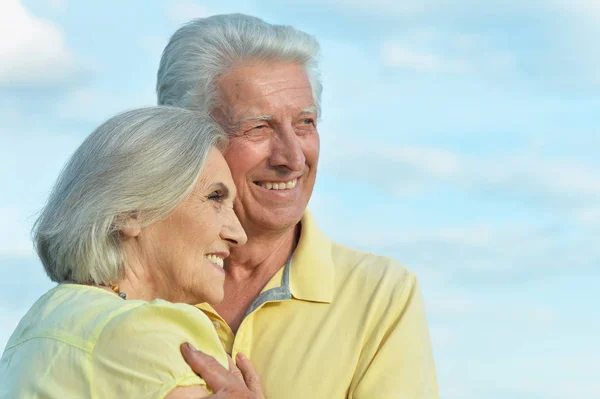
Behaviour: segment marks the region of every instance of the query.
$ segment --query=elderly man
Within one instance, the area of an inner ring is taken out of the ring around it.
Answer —
[[[239,351],[252,360],[259,375],[266,398],[436,398],[438,394],[433,360],[422,298],[416,277],[401,265],[389,259],[357,251],[333,242],[322,232],[306,207],[314,187],[319,157],[319,134],[316,126],[320,113],[321,86],[317,71],[318,44],[313,37],[288,26],[272,25],[251,16],[236,14],[197,19],[183,26],[173,35],[163,53],[158,73],[157,90],[159,103],[210,112],[231,138],[225,155],[238,191],[234,208],[249,238],[243,247],[234,248],[226,265],[225,300],[217,306],[198,305],[212,320],[224,347],[234,357]]]

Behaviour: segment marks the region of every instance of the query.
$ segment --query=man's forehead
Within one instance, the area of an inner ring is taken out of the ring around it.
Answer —
[[[219,89],[224,100],[231,103],[240,101],[249,103],[260,102],[262,98],[274,99],[289,98],[297,98],[304,101],[308,97],[312,97],[312,88],[307,74],[304,68],[300,65],[288,62],[248,62],[236,66],[223,76],[219,81]]]

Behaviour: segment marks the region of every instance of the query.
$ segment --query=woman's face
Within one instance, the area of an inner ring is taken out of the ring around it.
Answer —
[[[233,209],[233,203],[236,193],[229,168],[219,150],[213,149],[192,192],[169,217],[143,229],[138,237],[139,253],[143,258],[141,263],[147,267],[148,280],[155,296],[174,302],[181,302],[193,304],[204,302],[219,303],[223,298],[225,273],[223,267],[223,259],[229,255],[230,246],[245,244],[246,236]]]

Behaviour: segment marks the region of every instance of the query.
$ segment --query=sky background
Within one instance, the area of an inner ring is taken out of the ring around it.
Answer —
[[[0,349],[31,304],[52,285],[33,252],[28,233],[62,166],[78,145],[100,122],[125,109],[155,104],[154,83],[161,51],[172,33],[190,18],[241,11],[275,23],[290,24],[316,36],[322,47],[323,113],[319,127],[322,143],[318,180],[310,206],[323,229],[338,242],[395,258],[418,275],[425,297],[442,399],[600,398],[600,295],[600,150],[600,2],[596,0],[489,0],[388,0],[142,1],[2,0],[0,4],[0,271]]]

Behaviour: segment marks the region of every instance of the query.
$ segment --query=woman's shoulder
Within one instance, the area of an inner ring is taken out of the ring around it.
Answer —
[[[204,383],[184,361],[179,348],[182,343],[189,342],[197,348],[214,357],[227,368],[227,357],[211,322],[199,309],[187,304],[177,304],[157,299],[151,302],[136,300],[124,300],[104,289],[73,284],[60,284],[41,297],[32,307],[20,323],[9,343],[2,359],[8,361],[17,357],[24,370],[31,370],[36,365],[26,364],[28,359],[46,356],[47,363],[64,365],[53,370],[70,379],[70,389],[77,384],[93,381],[91,388],[99,397],[162,397],[176,386],[204,385]],[[55,373],[46,373],[46,379],[39,377],[40,384],[57,377]],[[69,367],[74,367],[76,371],[70,371]],[[31,357],[22,354],[32,353]]]
[[[172,303],[158,299],[151,302],[136,300],[131,301],[122,299],[110,292],[101,288],[76,284],[60,284],[40,297],[24,316],[7,344],[7,348],[35,338],[48,338],[92,352],[102,337],[117,340],[133,333],[140,342],[151,341],[152,337],[163,336],[171,342],[175,337],[182,338],[191,335],[210,341],[219,340],[212,324],[206,315],[191,305]]]
[[[150,302],[142,301],[123,301],[129,302],[129,306],[115,311],[102,327],[95,344],[94,355],[102,357],[115,355],[119,357],[126,356],[134,358],[144,357],[147,362],[154,361],[173,364],[181,363],[180,345],[188,341],[197,348],[214,357],[226,367],[228,363],[226,355],[213,324],[207,316],[197,308],[191,305],[180,303],[173,303],[159,299]]]
[[[113,312],[103,329],[103,334],[124,335],[131,333],[142,333],[152,335],[168,334],[183,335],[190,333],[197,335],[207,335],[211,337],[216,337],[216,332],[210,319],[196,307],[182,303],[174,303],[159,299],[149,302],[145,301],[123,301],[127,305]]]
[[[85,349],[90,347],[93,336],[98,325],[102,324],[116,310],[122,307],[121,299],[100,288],[74,284],[59,284],[40,297],[30,308],[21,320],[6,347],[18,346],[22,342],[37,338],[53,338],[67,344],[72,344]]]
[[[152,393],[149,397],[162,397],[156,392],[165,393],[177,386],[203,385],[204,383],[185,362],[180,351],[180,345],[188,341],[197,348],[217,359],[223,366],[227,367],[227,357],[212,323],[200,310],[190,305],[172,303],[157,299],[151,302],[146,302],[119,312],[106,323],[98,337],[92,353],[93,368],[99,381],[122,381],[118,392],[105,384],[97,384],[95,388],[99,397],[148,397],[140,394],[140,389]]]

